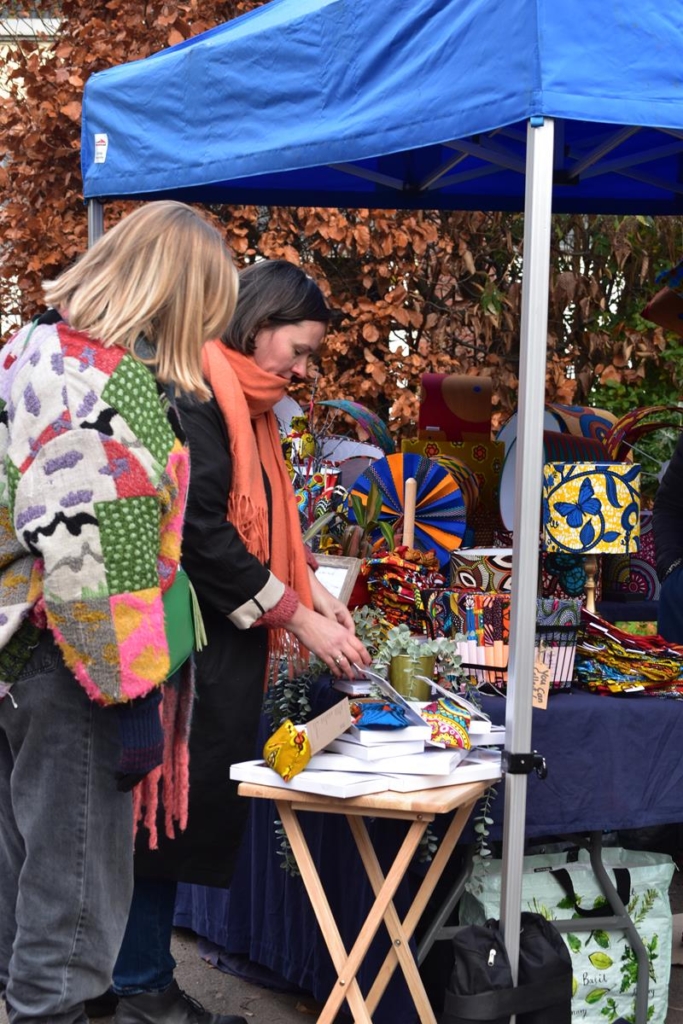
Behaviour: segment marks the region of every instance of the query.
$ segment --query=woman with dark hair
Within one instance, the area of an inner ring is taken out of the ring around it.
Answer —
[[[182,559],[197,592],[209,642],[196,659],[196,698],[190,734],[190,791],[187,829],[168,842],[159,828],[159,848],[151,852],[144,841],[137,845],[134,904],[114,977],[118,1001],[116,1024],[224,1024],[237,1018],[215,1015],[183,996],[173,979],[174,962],[170,949],[176,881],[229,887],[249,805],[228,777],[231,764],[253,757],[265,683],[284,658],[296,673],[311,651],[336,675],[354,676],[353,664],[369,665],[370,656],[356,635],[349,610],[320,584],[313,572],[315,561],[302,542],[294,491],[284,463],[274,408],[292,380],[306,379],[323,341],[330,314],[319,287],[300,268],[285,261],[261,261],[241,271],[237,309],[222,340],[208,343],[204,350],[204,374],[214,396],[209,402],[178,402],[190,448],[191,470]]]

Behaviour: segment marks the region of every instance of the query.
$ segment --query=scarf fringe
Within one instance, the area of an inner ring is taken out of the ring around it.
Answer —
[[[270,629],[268,639],[269,645],[267,670],[264,682],[264,690],[268,689],[268,684],[276,684],[280,675],[280,667],[283,661],[287,663],[287,677],[291,679],[296,678],[304,672],[308,665],[309,653],[307,649],[301,645],[297,637],[286,629]]]
[[[164,737],[163,763],[149,773],[133,790],[133,817],[135,835],[142,824],[149,832],[149,849],[158,850],[158,826],[160,803],[164,811],[164,832],[168,839],[175,839],[176,827],[183,831],[187,826],[189,790],[189,733],[194,690],[194,661],[190,658],[174,677],[164,685],[160,711]]]
[[[256,505],[248,494],[236,494],[232,492],[229,497],[228,518],[236,527],[242,541],[249,552],[265,564],[269,559],[269,538],[267,509]]]

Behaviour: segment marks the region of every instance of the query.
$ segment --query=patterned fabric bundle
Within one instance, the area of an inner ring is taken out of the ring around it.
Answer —
[[[405,709],[399,705],[389,700],[372,698],[360,698],[350,703],[350,709],[354,725],[359,729],[395,729],[402,728],[408,725]]]
[[[422,596],[422,591],[445,586],[445,577],[432,564],[421,564],[401,557],[399,553],[394,553],[382,558],[370,559],[363,563],[361,571],[367,578],[367,582],[373,605],[387,621],[396,626],[402,622],[422,623],[426,622],[426,613]],[[419,556],[419,552],[406,552],[412,556]]]
[[[660,636],[640,636],[627,633],[584,609],[582,615],[583,623],[577,647],[576,672],[578,684],[602,694],[616,694],[636,690],[651,692],[673,691],[683,693],[683,646],[667,642]]]
[[[468,631],[468,607],[481,613],[485,643],[501,642],[505,644],[509,642],[510,607],[510,595],[496,592],[476,593],[464,590],[441,589],[433,591],[426,595],[426,612],[433,626],[435,635],[444,636],[466,635]]]
[[[287,782],[305,768],[311,757],[311,749],[309,740],[305,729],[297,729],[290,719],[286,719],[270,737],[266,742],[263,749],[263,757],[267,764]]]
[[[435,742],[442,743],[449,748],[471,749],[471,743],[469,735],[470,717],[463,708],[447,698],[443,697],[426,705],[421,712],[421,716],[432,727],[431,740]]]

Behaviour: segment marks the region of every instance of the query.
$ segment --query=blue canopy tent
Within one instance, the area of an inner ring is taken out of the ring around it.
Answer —
[[[526,123],[535,116],[554,117],[553,206],[555,211],[681,213],[681,82],[683,14],[680,5],[586,0],[396,0],[274,0],[255,11],[147,59],[108,70],[89,79],[84,95],[82,154],[86,198],[174,195],[187,201],[266,204],[475,209],[522,209],[524,195]],[[109,145],[96,147],[96,135],[105,134]]]
[[[107,70],[90,78],[84,96],[82,142],[84,193],[89,205],[91,240],[102,231],[102,202],[108,199],[170,197],[196,202],[384,208],[524,209],[524,266],[515,513],[512,633],[506,748],[511,761],[530,752],[538,540],[547,329],[548,279],[551,212],[683,214],[683,5],[645,0],[296,0],[274,0],[255,11],[147,59]],[[522,757],[521,773],[507,773],[502,914],[511,961],[517,961],[527,774],[531,758]],[[645,1020],[647,985],[639,985],[637,1020]]]

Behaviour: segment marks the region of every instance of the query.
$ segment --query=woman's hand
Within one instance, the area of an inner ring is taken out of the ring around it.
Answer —
[[[309,567],[309,573],[313,605],[315,610],[325,617],[336,621],[355,633],[355,624],[347,606],[328,591],[317,578],[314,571]]]
[[[303,645],[327,665],[334,676],[346,676],[351,679],[358,677],[358,672],[353,665],[368,666],[371,662],[371,656],[353,630],[335,618],[326,616],[315,610],[309,609],[300,603],[286,627],[294,633]]]

